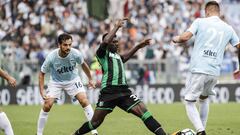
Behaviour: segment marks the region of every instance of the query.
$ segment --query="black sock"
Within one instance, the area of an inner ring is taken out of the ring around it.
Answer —
[[[206,132],[204,131],[200,131],[202,132],[198,132],[197,135],[206,135]]]
[[[86,122],[73,134],[76,135],[82,135],[91,131],[93,129],[89,128],[92,127],[90,122]]]
[[[145,120],[144,123],[150,131],[151,131],[156,135],[166,135],[165,131],[164,131],[159,123],[151,116]]]

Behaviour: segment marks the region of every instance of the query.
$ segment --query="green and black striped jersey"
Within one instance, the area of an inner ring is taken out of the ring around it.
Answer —
[[[97,58],[102,68],[103,75],[102,79],[101,88],[103,89],[110,86],[126,86],[127,84],[126,80],[125,71],[121,56],[117,53],[112,53],[106,49],[106,44],[102,43],[97,51]]]

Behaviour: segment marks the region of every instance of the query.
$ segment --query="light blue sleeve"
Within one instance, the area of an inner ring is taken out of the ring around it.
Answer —
[[[235,46],[239,44],[240,42],[238,37],[235,31],[232,29],[232,35],[230,40],[230,44],[233,46]]]
[[[41,67],[41,72],[46,73],[50,72],[51,59],[49,55],[48,55],[45,60]]]
[[[197,32],[198,28],[200,19],[196,19],[196,21],[195,19],[191,25],[187,30],[188,31],[192,33],[194,36]]]
[[[81,52],[77,50],[75,53],[75,59],[77,63],[81,65],[82,63],[83,65],[84,60],[83,56]]]

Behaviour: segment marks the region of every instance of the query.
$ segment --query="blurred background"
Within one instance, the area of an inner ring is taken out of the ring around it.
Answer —
[[[0,5],[0,63],[1,67],[16,78],[19,85],[38,85],[38,74],[40,67],[48,53],[57,47],[56,39],[59,34],[63,32],[70,33],[73,37],[73,47],[79,49],[83,54],[87,63],[91,67],[93,76],[97,83],[101,83],[101,69],[95,57],[95,53],[101,40],[101,36],[112,28],[112,22],[118,18],[127,17],[131,18],[131,23],[127,23],[118,33],[120,40],[120,51],[123,52],[127,51],[144,38],[153,38],[152,45],[139,51],[125,66],[127,72],[126,73],[129,84],[183,84],[188,70],[193,42],[187,42],[188,46],[176,46],[170,45],[172,37],[186,30],[195,18],[204,17],[204,4],[209,0],[56,0],[52,1],[46,0],[1,0]],[[240,37],[240,0],[219,0],[222,10],[222,19],[232,26]],[[229,45],[226,49],[222,66],[221,71],[220,83],[240,83],[232,78],[232,72],[238,67],[237,52],[235,48]],[[1,78],[0,85],[7,85],[7,83]]]
[[[152,45],[137,52],[135,56],[125,64],[127,79],[130,87],[134,89],[134,93],[145,103],[157,119],[159,119],[168,133],[187,128],[193,128],[188,120],[184,110],[184,106],[181,102],[183,96],[185,79],[188,71],[191,54],[193,46],[193,39],[182,46],[172,46],[171,41],[172,37],[185,31],[196,18],[204,17],[204,5],[208,0],[0,0],[0,67],[7,71],[11,75],[17,79],[18,86],[15,88],[8,87],[7,82],[0,78],[0,104],[4,109],[11,121],[15,133],[21,135],[31,135],[35,134],[39,111],[43,102],[39,92],[38,81],[38,73],[43,62],[50,51],[58,47],[56,40],[59,34],[66,32],[73,36],[73,47],[80,50],[83,54],[86,61],[92,70],[92,74],[96,83],[100,84],[102,75],[100,66],[95,57],[95,53],[101,41],[102,35],[108,31],[113,27],[113,23],[117,18],[128,17],[132,20],[116,33],[120,38],[120,49],[121,53],[127,51],[144,38],[152,38]],[[206,131],[212,135],[240,135],[239,123],[240,119],[239,115],[240,91],[240,80],[234,80],[232,76],[233,71],[238,68],[237,50],[229,44],[225,53],[218,84],[214,89],[217,91],[216,96],[210,98],[211,102],[220,104],[212,104],[209,122],[209,126]],[[64,135],[69,134],[80,126],[79,124],[85,122],[85,117],[80,107],[68,104],[78,104],[63,92],[61,98],[56,102],[62,106],[55,106],[47,125],[45,132],[46,135]],[[116,109],[106,122],[97,130],[105,135],[115,135],[122,134],[126,135],[139,134],[149,135],[150,134],[140,122],[118,109]],[[233,27],[240,38],[240,0],[218,0],[221,6],[222,12],[221,18]],[[99,87],[94,90],[87,90],[88,100],[94,105],[98,100]],[[85,85],[87,82],[84,73],[80,72],[80,75]],[[135,123],[139,123],[138,127]]]

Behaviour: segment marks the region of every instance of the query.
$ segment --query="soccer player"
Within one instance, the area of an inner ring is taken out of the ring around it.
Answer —
[[[185,106],[188,117],[194,126],[197,131],[197,135],[206,135],[206,131],[205,131],[209,109],[209,105],[208,96],[216,94],[213,88],[217,82],[217,78],[220,74],[220,66],[223,60],[224,52],[226,46],[229,42],[233,46],[240,48],[239,38],[231,26],[226,23],[220,19],[220,9],[219,4],[215,1],[211,1],[206,4],[205,8],[205,12],[206,18],[199,18],[194,21],[191,25],[189,29],[181,35],[173,37],[173,43],[180,43],[188,41],[192,36],[195,36],[195,40],[192,55],[191,53],[190,72],[186,81],[186,92],[184,97],[185,101]],[[195,102],[199,97],[199,113],[196,107]],[[239,70],[234,74],[239,76]]]
[[[58,42],[59,48],[52,51],[46,58],[41,68],[39,75],[39,81],[40,93],[44,101],[43,107],[39,115],[37,131],[37,135],[42,135],[44,127],[47,121],[49,111],[52,107],[54,100],[60,98],[61,92],[62,89],[66,91],[72,98],[76,98],[84,109],[84,112],[88,120],[92,120],[91,119],[93,115],[93,110],[88,100],[86,95],[85,90],[78,74],[77,63],[81,65],[83,70],[87,76],[89,80],[89,87],[96,87],[92,79],[88,65],[85,62],[82,55],[77,49],[71,48],[72,42],[72,37],[68,34],[64,33],[58,36]],[[47,73],[50,72],[50,81],[48,87],[46,91],[44,91],[44,79],[45,73]],[[97,135],[97,131],[92,129],[92,134]]]
[[[103,35],[102,42],[96,53],[97,58],[102,67],[103,74],[100,95],[92,120],[85,123],[77,130],[75,131],[74,135],[82,135],[90,131],[99,127],[104,120],[105,116],[113,111],[113,109],[117,106],[123,110],[136,116],[142,119],[147,128],[152,132],[157,135],[166,135],[166,134],[160,124],[153,117],[151,113],[147,110],[145,106],[136,95],[132,94],[131,90],[128,87],[125,74],[124,66],[123,64],[129,60],[135,53],[135,52],[144,47],[150,44],[150,39],[144,40],[137,45],[133,48],[127,53],[122,55],[118,53],[118,41],[116,35],[116,31],[123,26],[125,19],[121,19],[116,21],[114,28],[110,32]]]
[[[10,122],[6,114],[2,111],[1,112],[1,107],[0,109],[0,129],[4,130],[5,134],[6,135],[14,135],[12,127]],[[15,78],[14,78],[8,74],[0,68],[0,77],[1,77],[8,81],[8,84],[13,87],[16,87],[16,82]]]

